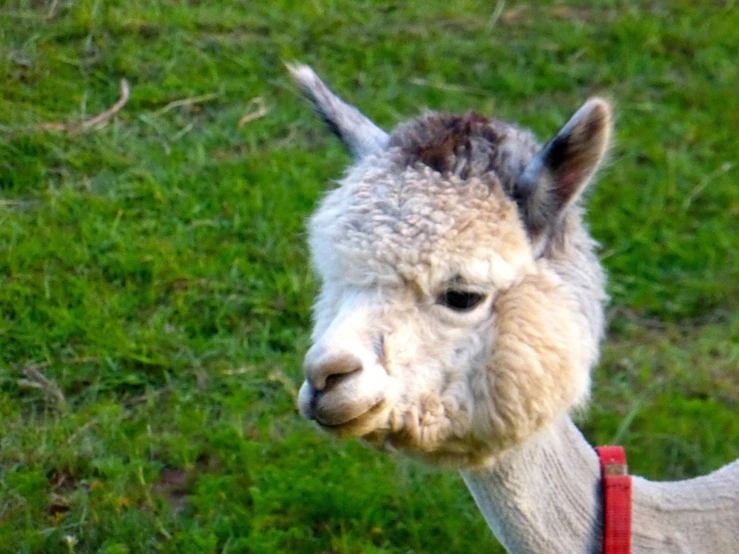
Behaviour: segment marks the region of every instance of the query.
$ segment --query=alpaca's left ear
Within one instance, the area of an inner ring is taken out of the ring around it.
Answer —
[[[286,64],[287,68],[303,94],[311,103],[332,132],[346,145],[355,158],[360,159],[370,154],[376,153],[386,148],[388,141],[388,135],[365,116],[355,107],[344,102],[329,89],[309,66],[298,64]]]
[[[528,164],[516,183],[514,195],[521,209],[524,220],[530,231],[537,233],[558,220],[563,212],[578,198],[599,166],[608,145],[612,127],[610,106],[604,99],[592,98],[586,102]]]

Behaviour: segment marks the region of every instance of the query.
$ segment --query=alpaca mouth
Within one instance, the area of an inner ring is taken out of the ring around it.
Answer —
[[[361,436],[375,430],[375,425],[369,426],[370,421],[374,416],[383,411],[386,403],[385,399],[382,398],[372,405],[366,410],[359,414],[345,421],[339,422],[327,422],[321,421],[320,417],[315,417],[315,420],[321,428],[331,433],[336,434],[342,437],[349,436]]]
[[[370,370],[355,372],[340,381],[317,391],[307,379],[302,385],[298,395],[298,408],[303,416],[318,423],[321,428],[332,434],[342,437],[356,437],[363,436],[382,425],[383,414],[387,411],[386,407],[394,398],[392,384],[384,370],[377,368],[376,375]]]

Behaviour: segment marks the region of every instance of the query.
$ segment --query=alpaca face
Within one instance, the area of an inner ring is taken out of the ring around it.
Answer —
[[[298,396],[301,413],[340,437],[360,437],[376,447],[399,450],[443,465],[472,466],[521,441],[587,396],[590,368],[597,354],[580,301],[545,253],[550,242],[563,240],[564,215],[592,173],[605,145],[600,143],[597,154],[584,151],[583,142],[599,142],[608,114],[597,113],[602,102],[575,117],[552,142],[554,154],[538,146],[529,133],[475,114],[464,116],[431,114],[400,127],[388,136],[353,108],[342,103],[305,67],[291,69],[302,89],[359,159],[338,188],[328,193],[310,221],[309,240],[314,267],[321,280],[321,290],[314,307],[313,345],[304,359],[305,381]]]
[[[310,242],[314,264],[323,286],[315,307],[314,344],[305,359],[306,381],[300,392],[300,410],[330,432],[343,436],[362,436],[376,445],[429,453],[435,458],[468,457],[468,442],[472,440],[475,405],[473,384],[484,378],[497,334],[496,299],[535,270],[531,248],[512,202],[480,180],[448,182],[429,168],[397,170],[392,161],[376,159],[358,169],[326,198],[310,223]]]

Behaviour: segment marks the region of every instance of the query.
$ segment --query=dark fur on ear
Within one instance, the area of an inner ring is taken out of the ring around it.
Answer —
[[[309,100],[321,118],[332,132],[346,145],[355,158],[359,159],[382,150],[388,145],[388,135],[360,112],[357,108],[342,101],[339,97],[332,93],[309,66],[298,64],[286,64],[287,69],[305,97]]]
[[[611,112],[608,102],[599,98],[592,98],[586,102],[528,164],[516,182],[513,194],[521,209],[526,226],[532,234],[538,234],[558,221],[569,206],[580,196],[598,167],[605,153],[611,133]]]

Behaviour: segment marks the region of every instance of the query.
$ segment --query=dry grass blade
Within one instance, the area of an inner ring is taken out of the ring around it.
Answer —
[[[489,31],[495,26],[504,10],[505,6],[505,0],[498,0],[498,1],[492,14],[486,25],[486,30]]]
[[[66,405],[66,400],[59,386],[52,380],[43,375],[39,368],[48,366],[48,363],[27,366],[22,370],[27,379],[19,379],[17,382],[19,386],[23,386],[41,389],[47,394],[57,400],[61,406]]]
[[[45,376],[41,370],[49,367],[52,363],[47,361],[29,365],[24,367],[21,371],[25,377],[17,380],[17,384],[23,387],[36,388],[41,390],[51,397],[56,399],[61,407],[66,406],[66,399],[60,387],[51,379]],[[85,357],[76,359],[63,362],[67,365],[77,365],[97,362],[99,358],[91,357]]]
[[[227,369],[220,371],[224,375],[241,375],[253,372],[257,369],[252,366],[246,366],[234,369]]]
[[[66,444],[69,445],[73,443],[79,436],[92,427],[98,423],[98,418],[93,418],[82,425],[70,435],[67,439]]]
[[[163,114],[179,107],[191,106],[194,105],[207,102],[216,99],[219,95],[219,93],[209,93],[209,94],[172,101],[156,112],[156,114]]]
[[[130,93],[130,88],[125,78],[120,81],[121,93],[119,100],[107,110],[92,118],[79,123],[59,123],[51,122],[42,124],[41,127],[47,130],[67,132],[73,134],[81,133],[92,129],[106,122],[123,108],[129,99]]]
[[[248,123],[263,117],[269,112],[265,105],[264,100],[260,97],[255,97],[250,100],[246,107],[252,110],[239,119],[238,123],[238,127],[242,127]]]

